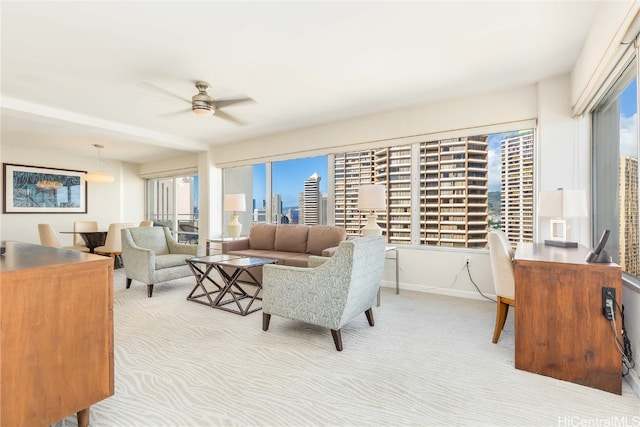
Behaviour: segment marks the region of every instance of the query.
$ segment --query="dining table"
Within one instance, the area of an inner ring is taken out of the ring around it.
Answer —
[[[80,234],[90,252],[90,253],[94,253],[94,249],[105,244],[107,233],[107,231],[61,231],[60,234]]]

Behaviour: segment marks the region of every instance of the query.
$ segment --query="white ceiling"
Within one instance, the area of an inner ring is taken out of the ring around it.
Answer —
[[[64,148],[80,155],[96,155],[92,144],[104,144],[103,158],[142,163],[206,149],[208,144],[228,143],[293,129],[451,98],[528,84],[570,71],[601,2],[597,1],[399,1],[199,2],[13,2],[1,1],[1,144]],[[243,127],[216,117],[198,117],[189,110],[188,98],[197,93],[193,83],[201,79],[211,84],[213,98],[249,96],[256,102],[230,106],[223,110],[248,124]]]

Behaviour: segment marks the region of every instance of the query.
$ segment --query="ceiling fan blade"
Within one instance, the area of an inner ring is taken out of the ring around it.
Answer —
[[[158,116],[161,117],[170,117],[183,114],[189,112],[193,111],[192,110],[191,108],[187,108],[182,110],[165,113]]]
[[[221,108],[232,105],[241,103],[250,102],[255,102],[252,98],[246,97],[242,98],[222,99],[216,99],[214,102],[216,108]]]
[[[214,117],[216,117],[230,121],[239,125],[245,125],[245,123],[241,121],[233,116],[232,116],[227,113],[217,109],[214,114]]]
[[[184,98],[169,91],[165,89],[148,82],[143,82],[142,85],[146,86],[151,89],[162,93],[166,95],[177,99],[187,103],[191,104],[192,101],[190,99]]]

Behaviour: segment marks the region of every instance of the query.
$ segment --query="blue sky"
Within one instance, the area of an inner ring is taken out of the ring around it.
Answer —
[[[283,201],[283,205],[286,207],[298,205],[298,193],[302,192],[304,188],[304,183],[313,173],[317,173],[320,177],[320,192],[326,195],[327,191],[328,172],[327,156],[321,156],[319,157],[306,158],[287,161],[274,162],[272,166],[272,182],[273,192],[282,195]],[[258,206],[265,197],[266,177],[266,169],[264,165],[257,165],[253,167],[254,187],[254,197]]]
[[[622,155],[626,155],[638,158],[637,127],[637,122],[636,117],[637,113],[636,90],[636,80],[634,79],[621,93],[619,97],[620,107],[620,151]]]

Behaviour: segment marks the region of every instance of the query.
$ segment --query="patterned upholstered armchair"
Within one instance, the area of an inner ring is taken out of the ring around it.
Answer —
[[[197,255],[198,245],[178,243],[171,234],[169,227],[139,227],[122,229],[122,258],[126,275],[126,289],[130,287],[133,279],[146,284],[148,297],[152,297],[154,284],[180,278],[192,276],[192,272],[187,264],[186,259]]]
[[[385,253],[385,244],[383,236],[369,236],[341,242],[334,256],[330,258],[314,256],[309,257],[309,268],[274,265],[264,265],[263,270],[263,331],[268,330],[271,314],[304,322],[331,329],[335,347],[339,352],[343,349],[340,328],[364,311],[370,326],[374,326],[372,307],[374,305],[383,274]]]

